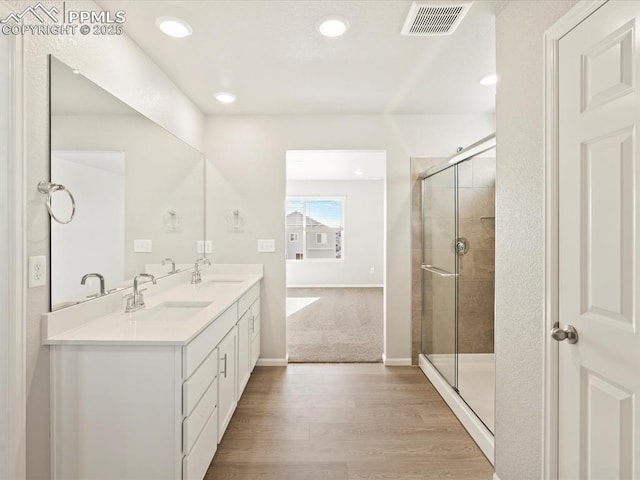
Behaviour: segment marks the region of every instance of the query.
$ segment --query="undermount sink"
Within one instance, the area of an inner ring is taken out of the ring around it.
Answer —
[[[236,284],[241,283],[245,280],[235,279],[215,279],[204,283],[203,285],[208,286],[221,286],[238,285]]]
[[[168,301],[157,305],[148,309],[133,314],[130,320],[143,321],[164,321],[169,322],[187,320],[209,306],[213,302],[201,301]]]

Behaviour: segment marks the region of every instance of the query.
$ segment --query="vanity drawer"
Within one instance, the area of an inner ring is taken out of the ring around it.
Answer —
[[[217,449],[217,408],[214,409],[190,453],[182,459],[182,476],[183,480],[203,480],[209,466]]]
[[[257,283],[239,299],[238,304],[238,315],[241,316],[246,312],[260,295],[260,282]]]
[[[183,451],[186,455],[191,451],[198,437],[212,413],[216,409],[218,389],[217,378],[211,384],[189,417],[183,421]]]
[[[226,334],[234,327],[238,320],[237,309],[236,305],[234,304],[212,322],[209,326],[187,345],[183,349],[183,378],[185,379],[190,377],[196,369],[214,349]]]
[[[183,383],[183,388],[182,392],[183,400],[183,416],[188,417],[200,399],[207,389],[216,378],[218,370],[218,360],[217,349],[214,349],[188,380]]]

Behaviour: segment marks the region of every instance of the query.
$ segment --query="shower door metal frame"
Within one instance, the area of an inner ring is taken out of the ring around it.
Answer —
[[[495,133],[485,137],[460,151],[441,164],[428,168],[421,172],[419,176],[419,180],[423,180],[444,170],[487,151],[495,147],[497,142],[496,135]]]

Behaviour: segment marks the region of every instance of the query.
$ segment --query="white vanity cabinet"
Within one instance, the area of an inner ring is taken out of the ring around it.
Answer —
[[[134,341],[115,344],[95,341],[51,344],[52,466],[53,478],[58,480],[79,479],[157,480],[164,479],[203,480],[241,395],[238,382],[241,368],[244,386],[249,376],[250,342],[256,340],[251,329],[252,307],[259,302],[260,282],[251,287],[233,304],[213,320],[186,344]],[[239,362],[240,354],[247,360]],[[247,341],[241,343],[240,334]]]
[[[249,332],[250,332],[250,371],[252,372],[260,355],[260,327],[261,323],[260,306],[260,298],[258,297],[252,305],[251,308],[251,316]]]
[[[237,398],[239,399],[243,392],[250,377],[251,370],[250,365],[251,358],[250,345],[250,329],[251,313],[250,310],[243,313],[237,325],[238,350],[237,365]]]
[[[236,389],[237,337],[237,328],[234,324],[234,326],[220,343],[218,347],[219,361],[218,405],[218,418],[219,422],[218,435],[218,442],[220,442],[235,410],[237,404]]]
[[[260,313],[260,296],[259,285],[256,285],[243,296],[238,303],[239,309],[239,319],[237,327],[238,343],[238,353],[237,398],[239,399],[245,388],[257,360],[256,356],[254,361],[255,350],[259,356],[260,347],[259,328],[259,320],[255,320]]]

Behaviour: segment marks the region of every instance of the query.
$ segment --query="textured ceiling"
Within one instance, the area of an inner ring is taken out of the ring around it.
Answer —
[[[125,10],[126,16],[125,31],[173,80],[206,114],[356,114],[377,113],[436,114],[485,113],[494,112],[495,88],[482,86],[478,82],[481,77],[495,71],[495,14],[505,1],[476,1],[454,35],[442,37],[408,37],[399,35],[411,1],[356,0],[286,1],[257,0],[205,1],[101,0],[102,8]],[[194,34],[184,39],[173,39],[162,34],[154,24],[158,16],[175,16],[190,22]],[[347,18],[351,26],[343,37],[326,39],[318,34],[316,24],[322,17],[337,15]],[[234,105],[220,105],[212,96],[222,89],[238,95]]]

